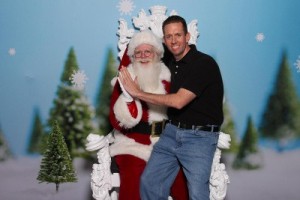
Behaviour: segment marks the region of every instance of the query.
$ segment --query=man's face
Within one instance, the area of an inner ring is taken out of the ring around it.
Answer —
[[[182,23],[178,22],[179,23],[173,23],[167,24],[164,28],[164,42],[167,47],[169,50],[173,55],[177,61],[184,57],[186,53],[187,53],[189,49],[188,44],[189,38],[190,40],[190,35],[189,33],[185,34],[184,31]]]
[[[148,44],[141,44],[135,48],[134,55],[134,62],[137,62],[143,65],[149,64],[149,63],[154,61],[155,56],[155,52],[153,46]]]

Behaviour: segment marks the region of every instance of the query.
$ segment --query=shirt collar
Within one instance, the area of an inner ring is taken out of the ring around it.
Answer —
[[[173,62],[173,64],[188,63],[191,61],[194,55],[197,50],[195,45],[193,44],[189,45],[190,47],[190,49],[184,57],[178,61],[177,62],[173,56],[172,64]]]

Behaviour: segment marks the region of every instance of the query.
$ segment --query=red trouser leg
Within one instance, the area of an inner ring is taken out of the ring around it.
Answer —
[[[140,179],[142,173],[145,167],[146,163],[146,162],[136,157],[129,155],[120,155],[115,157],[116,158],[116,162],[119,168],[120,178],[120,185],[119,200],[140,200],[140,195],[139,191]]]
[[[171,195],[173,199],[174,200],[187,200],[189,199],[188,192],[187,183],[186,178],[183,172],[182,168],[180,168],[179,172],[171,188]]]
[[[117,155],[119,156],[115,156],[117,165],[118,165],[120,177],[120,185],[119,200],[140,200],[139,185],[140,187],[140,178],[144,169],[147,163],[143,160],[131,155]],[[151,135],[135,133],[131,133],[126,136],[135,140],[135,141],[139,143],[149,145],[151,142],[149,136]]]
[[[119,155],[114,157],[119,169],[120,179],[120,183],[119,200],[140,200],[139,185],[140,187],[140,178],[144,169],[147,163],[143,160],[131,155]],[[181,168],[171,188],[171,195],[174,200],[188,200],[188,192],[186,180],[182,169]],[[131,134],[127,136],[136,140],[135,141],[140,143],[149,145],[150,143],[149,135],[139,134]]]

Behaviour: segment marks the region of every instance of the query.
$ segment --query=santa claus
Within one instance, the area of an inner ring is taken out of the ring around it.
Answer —
[[[114,87],[111,99],[110,114],[110,121],[116,131],[114,131],[115,142],[110,147],[110,155],[114,156],[119,170],[120,178],[120,183],[119,200],[140,200],[139,190],[140,178],[151,152],[152,146],[158,138],[164,127],[164,123],[167,118],[166,112],[167,108],[163,106],[153,105],[140,100],[131,98],[122,88],[119,81],[115,78],[112,82]],[[162,41],[149,30],[145,30],[137,33],[132,37],[121,61],[120,66],[124,66],[128,68],[132,78],[136,80],[142,90],[150,93],[165,94],[169,91],[170,79],[170,73],[168,68],[161,62],[164,52]],[[183,200],[188,199],[188,193],[184,175],[181,170],[173,183],[170,193],[174,200]]]

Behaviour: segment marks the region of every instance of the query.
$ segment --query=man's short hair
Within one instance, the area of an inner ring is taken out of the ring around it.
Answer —
[[[183,26],[184,33],[186,34],[188,33],[187,24],[185,20],[185,19],[180,16],[176,15],[171,15],[173,16],[169,16],[164,22],[163,21],[162,28],[164,34],[164,29],[166,25],[173,23],[181,23]]]

